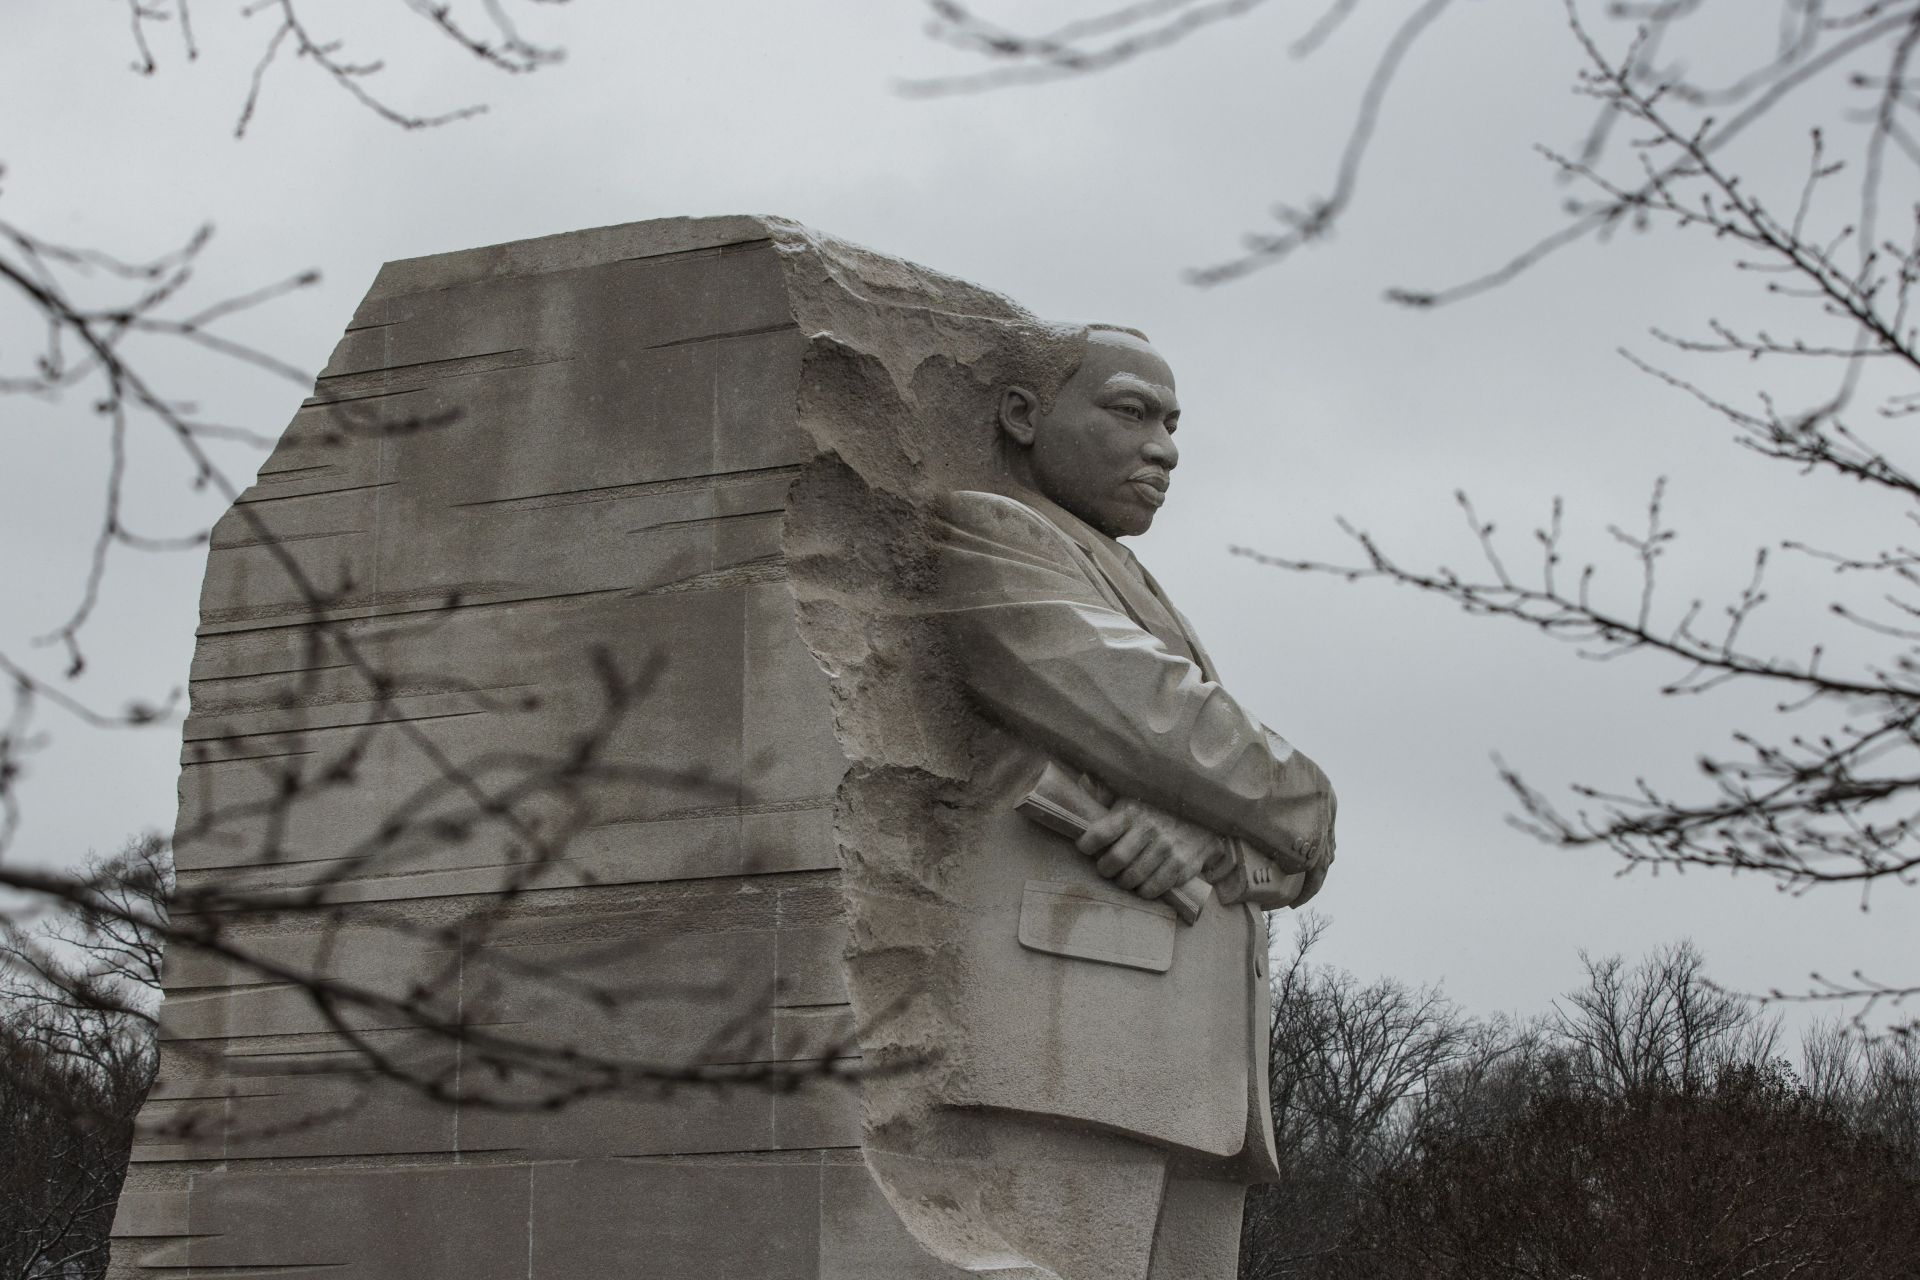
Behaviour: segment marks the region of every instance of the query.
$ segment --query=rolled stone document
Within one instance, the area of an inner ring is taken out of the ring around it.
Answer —
[[[1016,806],[1016,810],[1033,822],[1076,841],[1092,824],[1109,812],[1077,779],[1050,760],[1031,790]],[[1203,877],[1196,877],[1167,891],[1161,899],[1174,908],[1184,922],[1190,924],[1197,920],[1212,892],[1212,887]]]

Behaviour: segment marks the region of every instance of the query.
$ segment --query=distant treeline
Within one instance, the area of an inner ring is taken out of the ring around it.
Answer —
[[[0,921],[0,1280],[96,1280],[107,1268],[109,1233],[128,1162],[136,1114],[153,1080],[156,1064],[155,1021],[162,942],[152,922],[163,917],[171,876],[171,859],[163,841],[146,837],[88,868],[89,892],[66,904],[34,931]]]
[[[1276,980],[1271,1085],[1284,1181],[1255,1189],[1248,1206],[1240,1274],[1248,1280],[1665,1280],[1850,1280],[1920,1278],[1920,1045],[1912,1036],[1871,1039],[1841,1024],[1818,1027],[1787,1052],[1776,1020],[1749,1001],[1714,989],[1702,977],[1702,956],[1683,942],[1630,967],[1618,959],[1586,960],[1587,983],[1532,1020],[1469,1018],[1439,992],[1387,979],[1368,983],[1308,958],[1325,925],[1309,917]]]

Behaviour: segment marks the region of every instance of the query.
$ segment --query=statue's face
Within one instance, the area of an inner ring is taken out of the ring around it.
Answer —
[[[1049,412],[1031,414],[1030,479],[1045,496],[1112,538],[1145,533],[1167,494],[1170,474],[1179,457],[1172,437],[1180,416],[1171,368],[1147,342],[1124,333],[1097,330],[1091,333],[1085,360],[1056,396]]]

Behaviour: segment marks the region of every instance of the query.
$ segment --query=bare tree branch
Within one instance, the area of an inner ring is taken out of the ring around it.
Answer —
[[[1143,0],[1045,32],[1025,36],[985,20],[957,0],[925,0],[936,16],[928,30],[937,39],[1004,64],[982,73],[899,82],[898,91],[913,97],[943,96],[1038,83],[1107,70],[1179,43],[1205,27],[1249,13],[1267,0]]]

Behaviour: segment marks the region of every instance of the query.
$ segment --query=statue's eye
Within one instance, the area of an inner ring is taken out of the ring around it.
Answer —
[[[1122,401],[1109,406],[1113,411],[1135,420],[1144,420],[1145,413],[1144,408],[1136,402],[1128,401]]]

